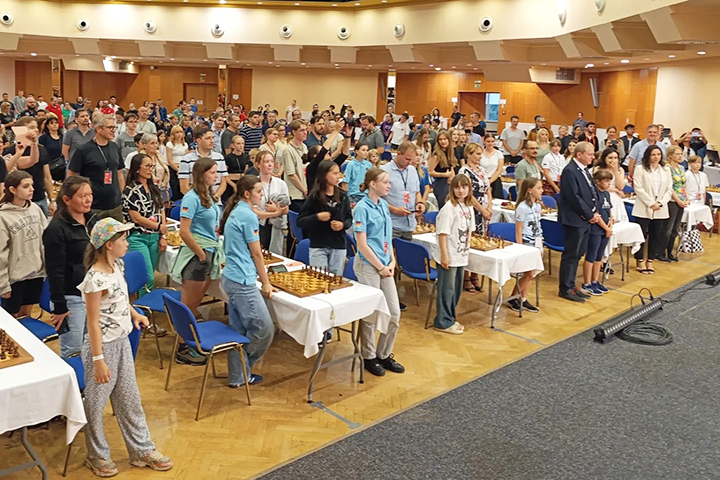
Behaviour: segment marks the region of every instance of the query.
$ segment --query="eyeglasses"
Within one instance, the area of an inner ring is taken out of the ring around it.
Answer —
[[[151,170],[155,168],[155,165],[153,164],[145,164],[147,165],[143,165],[141,166],[148,169],[152,169]]]
[[[115,129],[116,131],[116,126],[112,125],[114,126],[105,126],[101,127],[103,128],[114,131]]]

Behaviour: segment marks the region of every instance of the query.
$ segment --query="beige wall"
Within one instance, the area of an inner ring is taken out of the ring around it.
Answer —
[[[254,68],[252,76],[252,108],[267,103],[284,115],[284,110],[294,97],[302,111],[309,112],[315,102],[319,104],[321,110],[327,108],[330,104],[334,104],[338,113],[344,103],[351,104],[356,114],[361,112],[374,113],[376,106],[376,96],[378,85],[377,72],[370,71],[328,70],[293,68]],[[229,98],[236,92],[228,91]]]
[[[709,142],[720,146],[720,124],[717,120],[717,107],[720,103],[720,91],[718,87],[720,80],[720,61],[699,65],[690,65],[674,67],[662,67],[658,69],[654,121],[672,129],[675,138],[695,127],[701,127]]]
[[[7,92],[9,95],[10,100],[12,100],[16,93],[15,88],[15,61],[12,59],[0,59],[0,93]]]

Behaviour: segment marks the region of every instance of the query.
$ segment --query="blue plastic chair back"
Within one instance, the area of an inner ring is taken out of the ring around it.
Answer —
[[[429,263],[431,258],[427,249],[422,245],[398,238],[394,238],[393,243],[397,259],[397,264],[401,267],[402,271],[410,274],[421,275],[426,275],[425,264],[425,259]]]
[[[634,188],[629,185],[625,185],[623,189],[623,192],[628,195],[634,193]]]
[[[515,201],[517,200],[517,190],[516,186],[511,186],[509,189],[510,200]]]
[[[294,260],[299,261],[305,264],[309,264],[309,251],[310,239],[305,239],[300,241],[297,245],[295,249],[294,256]]]
[[[392,159],[392,154],[390,151],[386,151],[382,153],[380,157],[382,161],[391,161]]]
[[[52,309],[50,305],[51,301],[50,291],[49,286],[49,280],[46,278],[43,284],[43,288],[41,292],[39,303],[40,308],[45,312],[52,313]]]
[[[543,203],[545,207],[552,208],[557,208],[557,203],[554,197],[547,195],[542,195],[542,203]]]
[[[201,341],[200,334],[197,322],[193,314],[186,305],[166,294],[163,294],[163,301],[167,311],[169,319],[172,323],[175,330],[185,342],[194,345],[195,339],[192,330],[193,327],[198,337],[198,341]]]
[[[134,324],[132,329],[128,336],[130,343],[132,351],[133,358],[135,359],[137,354],[140,339],[142,331],[142,329],[135,329]],[[138,312],[144,315],[141,311],[136,308]]]
[[[128,287],[128,291],[130,295],[137,293],[148,281],[148,277],[145,260],[141,253],[136,251],[127,252],[123,259],[125,263],[125,270],[124,274]]]
[[[562,193],[558,192],[554,194],[553,197],[556,203],[557,207],[558,209],[561,203],[561,194]]]
[[[632,213],[633,209],[633,205],[625,203],[625,206],[629,221],[634,222],[635,222],[635,218]]]
[[[181,206],[179,205],[175,206],[173,206],[170,211],[170,218],[177,221],[180,221],[180,218]]]
[[[712,195],[708,192],[706,192],[705,199],[705,204],[709,206],[710,206],[711,210],[714,207],[712,199]]]
[[[346,254],[348,258],[351,258],[355,256],[357,252],[357,246],[355,241],[353,237],[347,233],[346,234],[346,240],[347,254]]]
[[[288,214],[288,218],[293,237],[299,241],[303,240],[304,238],[302,231],[297,224],[298,214],[297,212],[289,211]]]
[[[80,392],[83,392],[86,386],[85,382],[84,367],[81,356],[78,355],[65,359],[65,362],[69,364],[74,371],[76,376]]]
[[[516,241],[516,223],[501,223],[492,223],[488,225],[488,231],[490,235],[497,236],[507,241],[514,242]]]
[[[508,165],[506,168],[506,174],[514,173],[512,174],[514,174],[516,166],[514,165]]]
[[[358,281],[354,271],[354,261],[356,257],[349,257],[344,270],[343,276],[348,279],[355,281]]]
[[[544,219],[541,219],[541,224],[544,240],[545,247],[546,246],[552,250],[561,252],[564,251],[564,230],[561,222]]]
[[[436,222],[437,216],[439,212],[435,211],[433,212],[425,212],[424,216],[426,224],[435,224]]]
[[[509,193],[508,193],[507,189],[504,188],[502,189],[503,193],[503,199],[508,199],[508,197]]]
[[[343,174],[346,170],[347,166],[349,162],[345,163],[344,163],[340,166],[340,170]]]

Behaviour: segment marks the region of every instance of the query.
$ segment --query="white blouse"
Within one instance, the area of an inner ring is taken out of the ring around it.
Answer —
[[[489,177],[491,177],[497,172],[498,166],[503,164],[504,160],[504,156],[500,151],[496,149],[490,156],[486,156],[486,151],[483,149],[480,162],[481,167],[486,171]]]
[[[557,183],[559,180],[563,170],[568,162],[562,154],[558,153],[557,155],[550,152],[542,159],[542,169],[548,169],[552,180]]]

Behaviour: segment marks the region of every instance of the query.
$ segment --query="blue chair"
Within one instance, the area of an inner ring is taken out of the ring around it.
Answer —
[[[154,314],[164,312],[163,298],[163,294],[167,294],[180,301],[181,297],[181,292],[171,289],[156,288],[136,300],[133,305],[147,315],[150,321],[150,325],[149,329],[153,329],[157,347],[160,369],[164,368],[158,336],[159,329],[155,321]],[[127,253],[123,259],[125,263],[125,277],[128,287],[128,291],[130,295],[136,294],[144,287],[148,280],[145,260],[140,252],[135,251]]]
[[[712,215],[713,213],[714,226],[709,229],[709,236],[712,237],[713,231],[716,227],[718,225],[720,209],[715,207],[713,203],[712,196],[709,192],[706,192],[705,199],[705,204],[710,208]]]
[[[517,190],[516,186],[512,186],[509,188],[509,192],[510,200],[515,201],[517,200]]]
[[[346,170],[347,166],[349,162],[348,163],[344,163],[340,166],[340,170],[343,174]]]
[[[516,167],[515,165],[507,165],[506,168],[506,175],[513,174],[514,174]]]
[[[354,271],[354,263],[355,257],[349,257],[346,264],[343,274],[343,277],[349,279],[349,280],[358,281],[358,280]]]
[[[627,195],[634,193],[634,188],[629,185],[625,185],[623,188],[623,192]]]
[[[170,211],[170,218],[177,221],[180,221],[180,218],[181,206],[179,205],[175,206],[173,206]]]
[[[177,335],[174,346],[172,356],[176,356],[180,339],[203,355],[207,358],[195,419],[197,422],[203,402],[210,364],[213,366],[213,376],[217,378],[214,360],[216,354],[236,349],[240,354],[243,370],[247,371],[243,346],[251,343],[248,338],[240,334],[224,323],[216,321],[205,321],[199,324],[189,308],[171,296],[164,294],[163,299],[166,311],[172,327]],[[245,387],[248,405],[251,405],[248,376],[244,374],[245,380]],[[173,362],[171,361],[169,367],[165,387],[168,391]]]
[[[301,262],[307,265],[309,264],[309,251],[310,239],[302,239],[297,245],[295,249],[294,256],[294,260]]]
[[[544,219],[541,219],[541,224],[544,240],[544,244],[548,249],[548,270],[550,275],[552,275],[551,251],[564,252],[564,230],[561,222]]]
[[[633,209],[633,205],[626,203],[624,204],[625,208],[630,222],[635,222],[635,218],[632,213]]]
[[[59,337],[53,325],[49,324],[42,320],[30,317],[24,317],[16,319],[35,336],[43,342],[46,343],[50,341],[57,340]],[[45,278],[39,302],[40,307],[44,312],[51,313],[49,283]]]
[[[553,197],[558,207],[558,209],[561,202],[561,194],[562,193],[558,192],[553,195]]]
[[[557,203],[554,197],[547,195],[542,195],[542,202],[545,207],[556,209],[557,207]]]
[[[425,328],[429,328],[430,316],[433,300],[437,287],[437,270],[430,265],[431,259],[429,252],[424,246],[397,237],[393,241],[393,248],[395,249],[397,264],[401,273],[413,279],[416,296],[416,303],[420,306],[420,298],[417,280],[431,282],[433,286],[427,312]]]
[[[437,211],[433,211],[435,212],[425,212],[424,214],[425,222],[428,224],[435,224],[436,222],[437,216],[439,212]]]
[[[350,235],[346,233],[347,258],[351,258],[355,256],[357,253],[357,246],[355,241],[353,237]]]
[[[298,243],[305,238],[304,237],[301,227],[300,229],[297,224],[297,220],[299,215],[297,212],[289,211],[288,214],[288,221],[290,228],[290,232],[294,239],[293,244],[290,250],[290,253],[293,253]]]
[[[389,151],[384,151],[380,156],[381,160],[387,162],[391,161],[392,159],[392,153]]]

